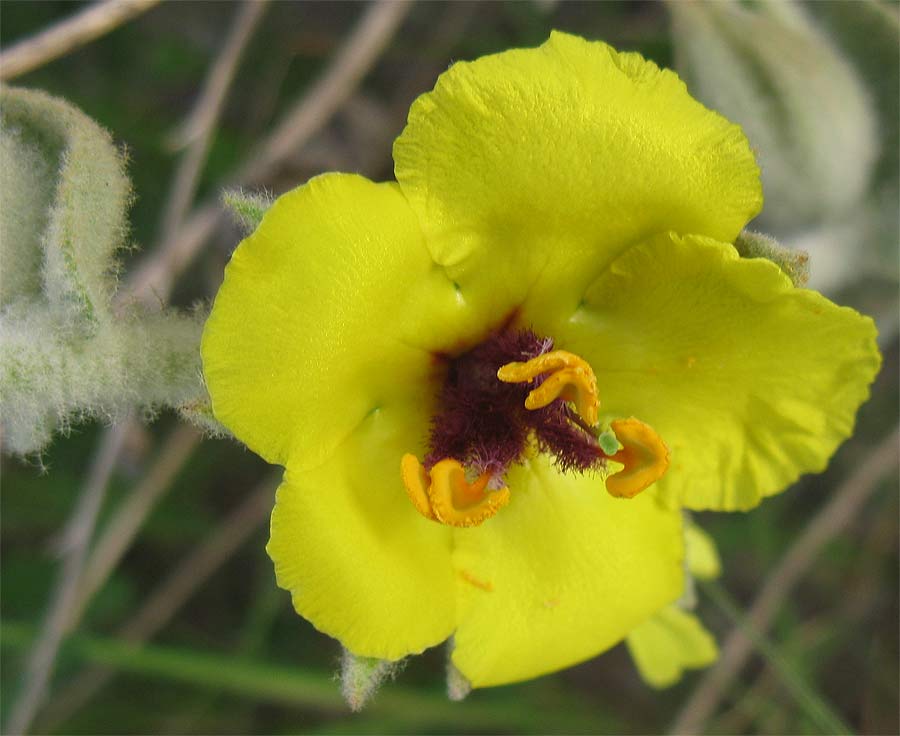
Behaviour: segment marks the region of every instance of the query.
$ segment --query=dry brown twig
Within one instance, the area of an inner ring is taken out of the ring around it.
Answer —
[[[150,638],[166,624],[198,588],[236,552],[254,533],[262,528],[274,503],[274,491],[280,480],[280,473],[276,473],[264,481],[207,537],[188,554],[168,577],[157,586],[132,619],[116,631],[117,637],[130,642],[140,643]],[[57,695],[40,724],[44,732],[52,731],[98,692],[114,674],[114,670],[102,667],[94,667],[86,670]]]
[[[92,549],[79,582],[78,597],[70,609],[67,632],[77,627],[89,602],[104,584],[136,536],[144,522],[159,500],[171,486],[174,479],[190,458],[202,440],[200,432],[190,425],[180,424],[168,436],[153,463],[143,478],[127,496],[104,527]]]
[[[162,242],[169,240],[175,235],[194,199],[199,178],[208,155],[210,145],[242,54],[268,7],[268,0],[246,0],[237,11],[237,16],[224,45],[211,68],[202,92],[195,107],[185,122],[173,135],[175,148],[187,148],[178,166],[163,215]]]
[[[65,545],[64,558],[52,599],[39,635],[29,654],[22,688],[14,704],[3,732],[12,734],[26,734],[44,698],[53,672],[58,651],[66,631],[70,610],[76,600],[89,544],[111,475],[127,434],[127,419],[105,430],[85,483],[64,534]]]
[[[896,427],[859,465],[858,469],[835,491],[830,500],[809,523],[771,574],[748,612],[747,623],[759,632],[765,632],[790,592],[817,558],[822,548],[853,519],[884,477],[897,467],[900,432]],[[752,643],[740,629],[735,628],[724,642],[718,662],[708,670],[676,718],[670,730],[674,734],[697,734],[701,732],[736,676],[747,660],[753,649]]]
[[[257,184],[272,174],[282,159],[292,154],[324,126],[357,87],[406,16],[411,4],[403,0],[378,0],[367,11],[317,83],[300,100],[234,179],[240,183]],[[121,635],[136,641],[148,637],[163,625],[202,580],[235,550],[243,533],[247,537],[258,524],[246,528],[258,512],[268,513],[272,499],[260,506],[260,492],[237,511],[236,528],[214,536],[164,584]],[[222,215],[216,202],[200,206],[162,247],[158,248],[129,278],[116,303],[140,299],[153,302],[165,301],[178,274],[186,267],[215,229]],[[12,732],[25,732],[42,700],[64,632],[70,622],[69,607],[75,602],[87,547],[96,517],[95,513],[73,574],[66,575],[65,606],[53,605],[47,624],[31,655],[39,663],[31,675],[20,705],[10,722]],[[194,158],[186,161],[183,192],[193,189],[209,143],[201,140]],[[227,46],[238,58],[245,42],[246,25],[253,26],[260,6],[240,16],[234,44]],[[215,114],[204,113],[206,121],[215,121],[228,85],[212,91],[209,107]],[[115,432],[110,436],[118,440],[111,451],[98,453],[112,469],[125,432]],[[150,6],[153,0],[108,0],[103,7],[112,8],[124,5]],[[83,679],[82,690],[89,697],[109,676],[106,671],[98,681],[96,671],[93,683]],[[91,496],[102,499],[106,485],[105,480]],[[223,70],[213,81],[232,75],[223,61]],[[86,42],[96,36],[78,36],[80,44]],[[76,38],[69,30],[65,37]],[[75,46],[69,45],[56,56]]]
[[[77,625],[91,597],[100,587],[131,541],[152,507],[199,441],[196,430],[181,427],[172,434],[177,446],[167,445],[161,461],[123,506],[88,561],[87,550],[107,484],[124,446],[125,426],[118,425],[105,432],[80,501],[66,535],[70,545],[55,595],[40,635],[31,652],[26,671],[26,681],[9,721],[8,730],[14,733],[26,733],[44,697],[62,638]],[[261,18],[266,4],[263,0],[247,0],[224,47],[213,67],[206,93],[201,98],[201,128],[179,168],[168,213],[172,226],[176,226],[193,197],[197,179],[206,157],[210,138],[241,53]],[[41,48],[49,60],[52,49],[65,53],[65,44],[85,43],[155,3],[147,0],[136,2],[117,0],[96,6],[30,40],[29,53],[36,55]]]
[[[329,66],[297,103],[289,110],[280,124],[248,158],[247,162],[239,171],[236,178],[240,183],[257,184],[265,180],[281,162],[293,154],[327,123],[344,102],[348,100],[380,55],[411,8],[411,3],[406,0],[379,0],[368,9],[351,34],[342,44]]]
[[[111,31],[157,4],[160,0],[105,0],[96,3],[69,18],[17,43],[0,54],[0,81],[5,81],[29,72],[86,44]]]
[[[411,4],[405,0],[379,0],[370,6],[321,76],[288,112],[281,122],[231,179],[233,185],[259,185],[272,175],[284,159],[295,153],[326,124],[352,94],[362,79],[373,66],[409,11]],[[122,301],[140,300],[152,303],[168,295],[176,277],[193,259],[215,230],[223,214],[216,200],[197,207],[172,237],[148,255],[127,280],[122,291]]]
[[[896,546],[896,532],[897,516],[895,507],[892,513],[882,514],[862,536],[865,554],[857,563],[859,568],[848,573],[848,581],[853,581],[847,591],[848,595],[840,602],[835,618],[840,628],[845,631],[863,631],[866,619],[877,606],[879,597],[886,594],[877,577],[863,574],[863,569],[869,565],[872,557],[886,558]],[[727,712],[722,714],[711,724],[714,733],[748,733],[758,713],[752,706],[763,703],[770,703],[780,694],[781,680],[771,667],[765,666],[738,702]],[[835,625],[834,620],[826,621],[820,616],[799,626],[792,645],[798,650],[810,650],[814,644],[814,638],[830,639]]]

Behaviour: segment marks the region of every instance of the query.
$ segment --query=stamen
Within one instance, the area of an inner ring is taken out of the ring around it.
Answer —
[[[591,366],[580,357],[566,351],[556,350],[538,356],[526,362],[513,362],[502,366],[497,373],[498,380],[507,383],[521,383],[530,381],[543,374],[550,374],[540,385],[529,393],[525,402],[525,407],[530,410],[536,410],[547,406],[557,398],[574,403],[579,416],[592,428],[597,422],[599,402],[596,378]]]
[[[509,502],[509,489],[505,486],[495,491],[486,490],[493,474],[485,472],[472,484],[466,480],[464,466],[453,458],[446,458],[436,463],[429,474],[413,454],[405,454],[401,461],[401,476],[408,495],[416,509],[425,517],[451,526],[466,527],[479,525],[492,516]]]
[[[416,456],[408,453],[401,458],[401,477],[408,496],[416,509],[426,518],[430,520],[436,520],[431,508],[426,490],[430,482],[428,475]]]
[[[607,490],[613,496],[623,498],[632,498],[663,476],[667,470],[669,463],[669,450],[657,433],[648,425],[632,417],[611,422],[611,428],[623,448],[610,456],[610,460],[624,464],[624,468],[606,479]]]

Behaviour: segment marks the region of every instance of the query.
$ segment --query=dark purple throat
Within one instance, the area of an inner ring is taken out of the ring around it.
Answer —
[[[577,417],[561,399],[541,409],[529,410],[524,407],[526,396],[545,379],[543,375],[527,383],[516,384],[501,382],[497,377],[497,370],[506,363],[527,361],[554,348],[553,338],[542,337],[529,330],[504,327],[468,351],[454,358],[442,358],[446,363],[446,377],[438,396],[437,410],[431,421],[429,449],[423,465],[428,469],[444,458],[453,458],[480,474],[487,472],[500,478],[511,465],[524,461],[530,443],[536,443],[538,450],[554,456],[556,464],[563,471],[583,471],[603,467],[604,460],[593,435],[578,426]]]

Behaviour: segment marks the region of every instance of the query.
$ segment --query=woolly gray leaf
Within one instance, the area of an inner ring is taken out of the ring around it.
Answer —
[[[1,94],[3,127],[12,142],[4,145],[4,153],[14,151],[18,159],[7,176],[15,176],[23,190],[40,193],[41,214],[29,213],[26,221],[33,229],[28,237],[20,237],[10,242],[9,248],[33,250],[36,241],[42,245],[42,279],[45,298],[53,310],[75,324],[95,323],[106,310],[115,288],[115,252],[124,243],[128,229],[125,217],[131,194],[130,184],[125,174],[123,159],[108,133],[80,111],[67,103],[38,91],[4,88]],[[25,216],[14,209],[21,200],[11,197],[3,202],[2,219],[11,223],[2,227],[23,230]],[[13,261],[33,265],[34,254],[16,254]],[[40,162],[31,169],[24,168],[35,161]],[[46,179],[51,171],[55,180]]]

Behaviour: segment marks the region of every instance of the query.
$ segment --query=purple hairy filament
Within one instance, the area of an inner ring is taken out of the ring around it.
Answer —
[[[446,377],[438,397],[437,412],[432,418],[429,441],[430,450],[423,463],[427,470],[443,459],[452,457],[477,474],[490,473],[498,483],[511,465],[522,462],[531,447],[550,454],[561,471],[585,471],[605,467],[605,457],[589,429],[561,398],[539,409],[525,409],[525,398],[548,377],[542,374],[524,383],[504,383],[496,377],[500,367],[513,362],[524,362],[553,350],[553,339],[539,336],[530,330],[502,329],[468,351],[454,358],[446,358]]]

